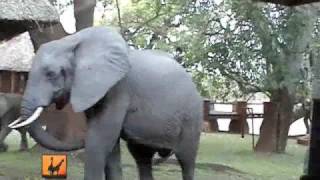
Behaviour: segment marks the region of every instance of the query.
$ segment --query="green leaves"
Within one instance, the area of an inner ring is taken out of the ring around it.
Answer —
[[[226,0],[218,4],[213,1],[195,1],[189,0],[167,1],[162,5],[160,0],[154,1],[140,0],[121,7],[123,27],[128,42],[138,48],[160,49],[175,54],[177,49],[182,51],[179,55],[179,61],[192,73],[200,91],[205,96],[221,99],[244,96],[257,92],[268,94],[280,88],[289,88],[292,94],[302,92],[301,84],[305,87],[307,80],[301,74],[302,63],[306,61],[308,44],[314,39],[320,39],[311,35],[314,30],[313,25],[317,16],[310,16],[310,12],[301,11],[276,5],[268,5],[252,3],[251,0]],[[318,45],[313,43],[312,48]]]

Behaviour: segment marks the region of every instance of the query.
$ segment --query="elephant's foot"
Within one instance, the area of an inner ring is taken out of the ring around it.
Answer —
[[[0,152],[6,152],[8,149],[8,145],[4,143],[1,143],[0,146]]]

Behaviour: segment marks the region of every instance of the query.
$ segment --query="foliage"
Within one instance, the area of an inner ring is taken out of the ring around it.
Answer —
[[[112,25],[120,27],[124,36],[133,47],[144,49],[161,49],[173,54],[179,62],[183,64],[192,74],[202,95],[211,98],[219,100],[226,100],[236,98],[245,98],[256,92],[262,92],[270,96],[275,89],[288,88],[298,101],[309,96],[310,87],[309,58],[310,48],[309,44],[312,38],[305,32],[314,32],[310,27],[315,20],[312,11],[299,10],[275,5],[254,4],[247,0],[227,0],[223,1],[209,0],[180,0],[176,1],[160,0],[153,1],[143,0],[99,0],[107,14],[98,24]],[[58,3],[62,12],[72,1],[68,0]],[[112,13],[106,12],[112,10]]]
[[[219,2],[211,0],[183,1],[156,1],[152,2],[144,0],[131,1],[124,7],[120,5],[121,13],[120,17],[122,31],[131,45],[138,48],[161,49],[172,53],[193,75],[194,79],[204,81],[197,82],[200,92],[205,96],[221,100],[225,97],[244,97],[256,92],[262,92],[270,96],[272,91],[279,88],[288,87],[294,95],[308,96],[308,79],[304,65],[309,66],[306,62],[302,63],[306,58],[306,47],[310,39],[305,31],[311,32],[310,28],[306,30],[315,19],[307,12],[299,11],[295,9],[272,5],[256,5],[246,1],[228,0]],[[114,17],[112,22],[104,24],[118,25],[119,18]],[[220,94],[221,90],[226,90],[227,96]],[[291,52],[300,52],[295,55]],[[207,83],[210,78],[211,83]],[[296,43],[300,41],[304,43]]]
[[[286,146],[287,136],[291,120],[294,116],[294,103],[304,103],[310,95],[310,67],[309,60],[310,52],[313,52],[311,44],[314,39],[311,34],[315,32],[314,25],[318,17],[316,9],[290,8],[277,5],[252,3],[252,0],[226,0],[222,1],[208,0],[179,1],[175,4],[159,1],[150,2],[141,0],[136,3],[129,4],[126,8],[117,7],[118,15],[113,22],[120,25],[123,34],[132,45],[138,48],[149,49],[162,49],[175,55],[176,60],[181,63],[191,72],[199,90],[203,96],[222,101],[249,97],[253,93],[261,92],[269,96],[270,100],[279,105],[279,120],[281,124],[279,128],[280,135],[276,141],[280,148],[276,147],[276,151],[283,152]],[[270,145],[271,149],[277,145]]]

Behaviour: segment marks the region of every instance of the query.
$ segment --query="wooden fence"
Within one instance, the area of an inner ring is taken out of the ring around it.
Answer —
[[[28,76],[28,73],[26,72],[19,72],[2,70],[0,72],[0,92],[6,93],[10,93],[23,94],[27,80]]]
[[[209,131],[218,131],[218,126],[217,119],[231,119],[229,127],[229,132],[234,133],[240,133],[243,138],[244,134],[248,133],[248,126],[247,119],[265,118],[263,113],[254,113],[252,108],[248,108],[248,105],[263,105],[265,110],[266,107],[267,109],[268,103],[250,103],[239,101],[240,102],[230,103],[218,103],[212,102],[208,100],[204,100],[203,104],[204,108],[204,121],[208,123],[209,129]],[[227,112],[214,110],[214,106],[218,104],[223,104],[232,105],[232,112]]]

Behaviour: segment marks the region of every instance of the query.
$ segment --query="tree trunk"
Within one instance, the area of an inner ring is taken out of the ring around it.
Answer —
[[[96,5],[96,0],[74,0],[74,14],[76,22],[76,30],[77,32],[88,27],[90,27],[94,25],[94,9]]]
[[[271,102],[264,104],[264,119],[261,126],[260,131],[260,137],[256,145],[255,150],[257,152],[276,152],[280,153],[285,152],[286,148],[289,129],[291,121],[293,117],[293,110],[294,102],[287,89],[280,89],[272,93]]]
[[[280,106],[279,110],[280,110],[279,116],[280,122],[278,123],[279,125],[279,132],[278,147],[275,151],[281,153],[285,152],[287,144],[288,135],[291,122],[291,121],[293,117],[293,113],[294,101],[292,96],[291,98],[288,92],[289,91],[284,90],[279,94],[281,94],[280,99]]]
[[[276,148],[275,146],[276,142],[276,129],[277,111],[276,104],[272,102],[265,102],[264,105],[264,119],[261,125],[260,130],[260,136],[258,141],[255,147],[255,151],[258,152],[274,152]]]
[[[52,105],[43,116],[44,121],[43,122],[47,127],[46,131],[61,141],[70,142],[84,138],[86,131],[86,119],[84,113],[75,113],[72,109],[70,104],[69,104],[61,111],[56,110]],[[45,28],[43,26],[29,32],[35,51],[37,51],[42,44],[55,40],[62,38],[68,35],[64,29],[61,23],[57,23]],[[75,15],[76,23],[76,27],[77,31],[88,27],[93,26],[94,9],[96,4],[96,0],[74,0]],[[50,0],[52,4],[56,0]]]

